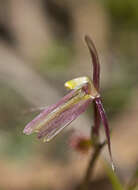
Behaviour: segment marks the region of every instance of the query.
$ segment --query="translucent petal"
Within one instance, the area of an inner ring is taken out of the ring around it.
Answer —
[[[33,131],[37,129],[38,126],[45,117],[51,112],[58,107],[66,102],[70,99],[77,94],[78,94],[78,91],[77,90],[73,90],[70,92],[65,96],[58,102],[57,103],[50,106],[49,106],[45,109],[37,116],[30,122],[26,125],[23,131],[24,133],[28,135],[32,133]]]
[[[90,98],[88,99],[83,99],[80,101],[78,101],[78,103],[73,104],[72,103],[70,107],[64,107],[64,109],[61,108],[60,113],[58,113],[56,117],[55,117],[49,122],[45,123],[45,124],[42,131],[41,129],[38,134],[38,138],[40,138],[44,137],[44,140],[47,141],[51,140],[54,136],[55,136],[63,129],[67,126],[74,120],[82,113],[86,110],[88,106],[92,101],[92,99]]]
[[[87,77],[83,76],[85,77],[79,77],[66,82],[64,85],[66,88],[71,89],[78,89],[82,88],[85,84],[90,83],[91,83],[91,80]]]

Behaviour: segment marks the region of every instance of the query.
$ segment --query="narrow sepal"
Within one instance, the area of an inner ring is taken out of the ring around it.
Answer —
[[[108,122],[106,114],[101,101],[101,98],[96,98],[95,100],[99,113],[101,117],[101,120],[104,126],[105,130],[105,132],[107,139],[108,148],[111,161],[112,168],[114,171],[114,165],[112,155],[111,149],[110,134]]]
[[[86,43],[88,47],[89,51],[91,55],[93,67],[93,82],[96,89],[99,90],[100,82],[100,67],[98,55],[97,51],[93,42],[90,37],[86,35],[85,38]]]
[[[93,42],[90,37],[86,35],[85,38],[86,43],[88,47],[89,51],[90,52],[93,66],[93,83],[96,89],[99,91],[100,85],[100,65],[97,51],[95,46]],[[95,103],[96,102],[93,102],[94,112],[94,124],[92,133],[97,136],[98,136],[99,132],[100,124],[100,116],[98,112],[97,107]]]
[[[96,102],[94,100],[93,104],[94,110],[94,125],[92,129],[92,133],[97,136],[99,135],[99,130],[101,121],[98,109],[97,108]]]

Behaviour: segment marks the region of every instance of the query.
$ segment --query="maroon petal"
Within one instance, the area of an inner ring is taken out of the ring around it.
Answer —
[[[85,40],[89,49],[89,51],[91,55],[93,67],[93,83],[97,90],[99,91],[100,83],[100,67],[98,55],[97,51],[93,42],[90,37],[86,35],[85,38]],[[100,116],[98,111],[97,108],[95,101],[93,102],[94,110],[94,124],[93,131],[92,131],[94,135],[98,135],[99,134],[100,120]]]
[[[103,123],[104,126],[107,139],[108,147],[109,152],[112,166],[112,167],[114,171],[114,166],[112,157],[111,148],[110,135],[108,123],[107,117],[104,109],[100,98],[96,98],[95,100],[99,113],[101,117],[101,119]]]
[[[101,121],[99,112],[97,108],[97,106],[94,100],[93,104],[94,108],[94,125],[92,129],[92,133],[97,136],[99,135],[99,130]]]
[[[70,91],[67,95],[66,95],[57,103],[50,106],[49,106],[44,110],[36,117],[30,122],[26,125],[23,131],[24,133],[28,135],[32,133],[37,127],[42,120],[51,112],[59,106],[65,103],[66,102],[76,94],[78,92],[75,90]]]
[[[68,125],[74,120],[82,113],[86,110],[88,106],[92,101],[92,99],[87,99],[89,100],[82,100],[78,102],[78,103],[67,109],[65,109],[52,120],[43,127],[43,130],[39,130],[41,131],[38,133],[38,138],[46,137],[45,138],[45,140],[48,141],[50,140],[56,135],[64,128]]]
[[[97,51],[94,44],[89,36],[86,35],[85,38],[85,40],[89,49],[91,55],[93,67],[93,82],[96,89],[99,90],[100,76],[100,67],[98,55]]]

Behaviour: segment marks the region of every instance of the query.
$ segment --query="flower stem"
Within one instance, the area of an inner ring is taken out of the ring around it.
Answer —
[[[90,183],[91,178],[94,168],[96,162],[99,156],[102,149],[106,143],[107,142],[104,142],[96,146],[94,152],[93,152],[90,160],[88,166],[86,173],[86,175],[84,179],[84,181],[88,183],[89,181]]]
[[[88,190],[90,189],[89,185],[90,186],[91,179],[93,172],[96,162],[97,161],[102,149],[104,146],[105,144],[106,146],[106,141],[102,142],[104,143],[100,143],[96,145],[95,144],[94,150],[91,155],[90,162],[89,160],[88,166],[86,170],[86,174],[85,175],[82,183],[77,190]]]

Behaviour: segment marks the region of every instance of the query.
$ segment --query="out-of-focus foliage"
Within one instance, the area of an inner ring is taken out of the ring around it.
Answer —
[[[18,93],[8,86],[7,87],[4,83],[0,83],[1,94],[0,97],[0,114],[1,118],[0,123],[1,128],[0,129],[0,154],[2,154],[11,158],[17,159],[22,159],[27,156],[26,155],[26,154],[30,154],[32,137],[31,139],[27,138],[26,136],[22,135],[22,126],[26,124],[25,119],[23,121],[23,117],[24,117],[28,120],[29,120],[29,116],[24,114],[24,111],[28,109],[27,103],[25,101]]]
[[[73,55],[73,51],[70,43],[64,43],[57,41],[56,43],[56,41],[44,52],[43,50],[43,54],[40,59],[41,59],[41,61],[38,65],[38,70],[42,73],[48,76],[54,75],[53,76],[53,78],[56,72],[56,76],[60,76],[62,72],[62,74],[67,71],[67,69],[72,62]]]
[[[105,0],[102,2],[106,3],[104,5],[106,6],[108,10],[111,17],[111,22],[113,22],[119,30],[120,29],[124,29],[124,27],[130,30],[134,29],[138,29],[138,1],[136,0]]]
[[[109,88],[104,90],[103,97],[104,102],[105,106],[106,111],[107,109],[108,116],[110,119],[114,116],[118,116],[118,114],[119,114],[125,109],[128,104],[128,101],[131,96],[131,88],[127,85],[129,84],[122,83],[124,84],[119,84],[113,85],[113,86]]]

